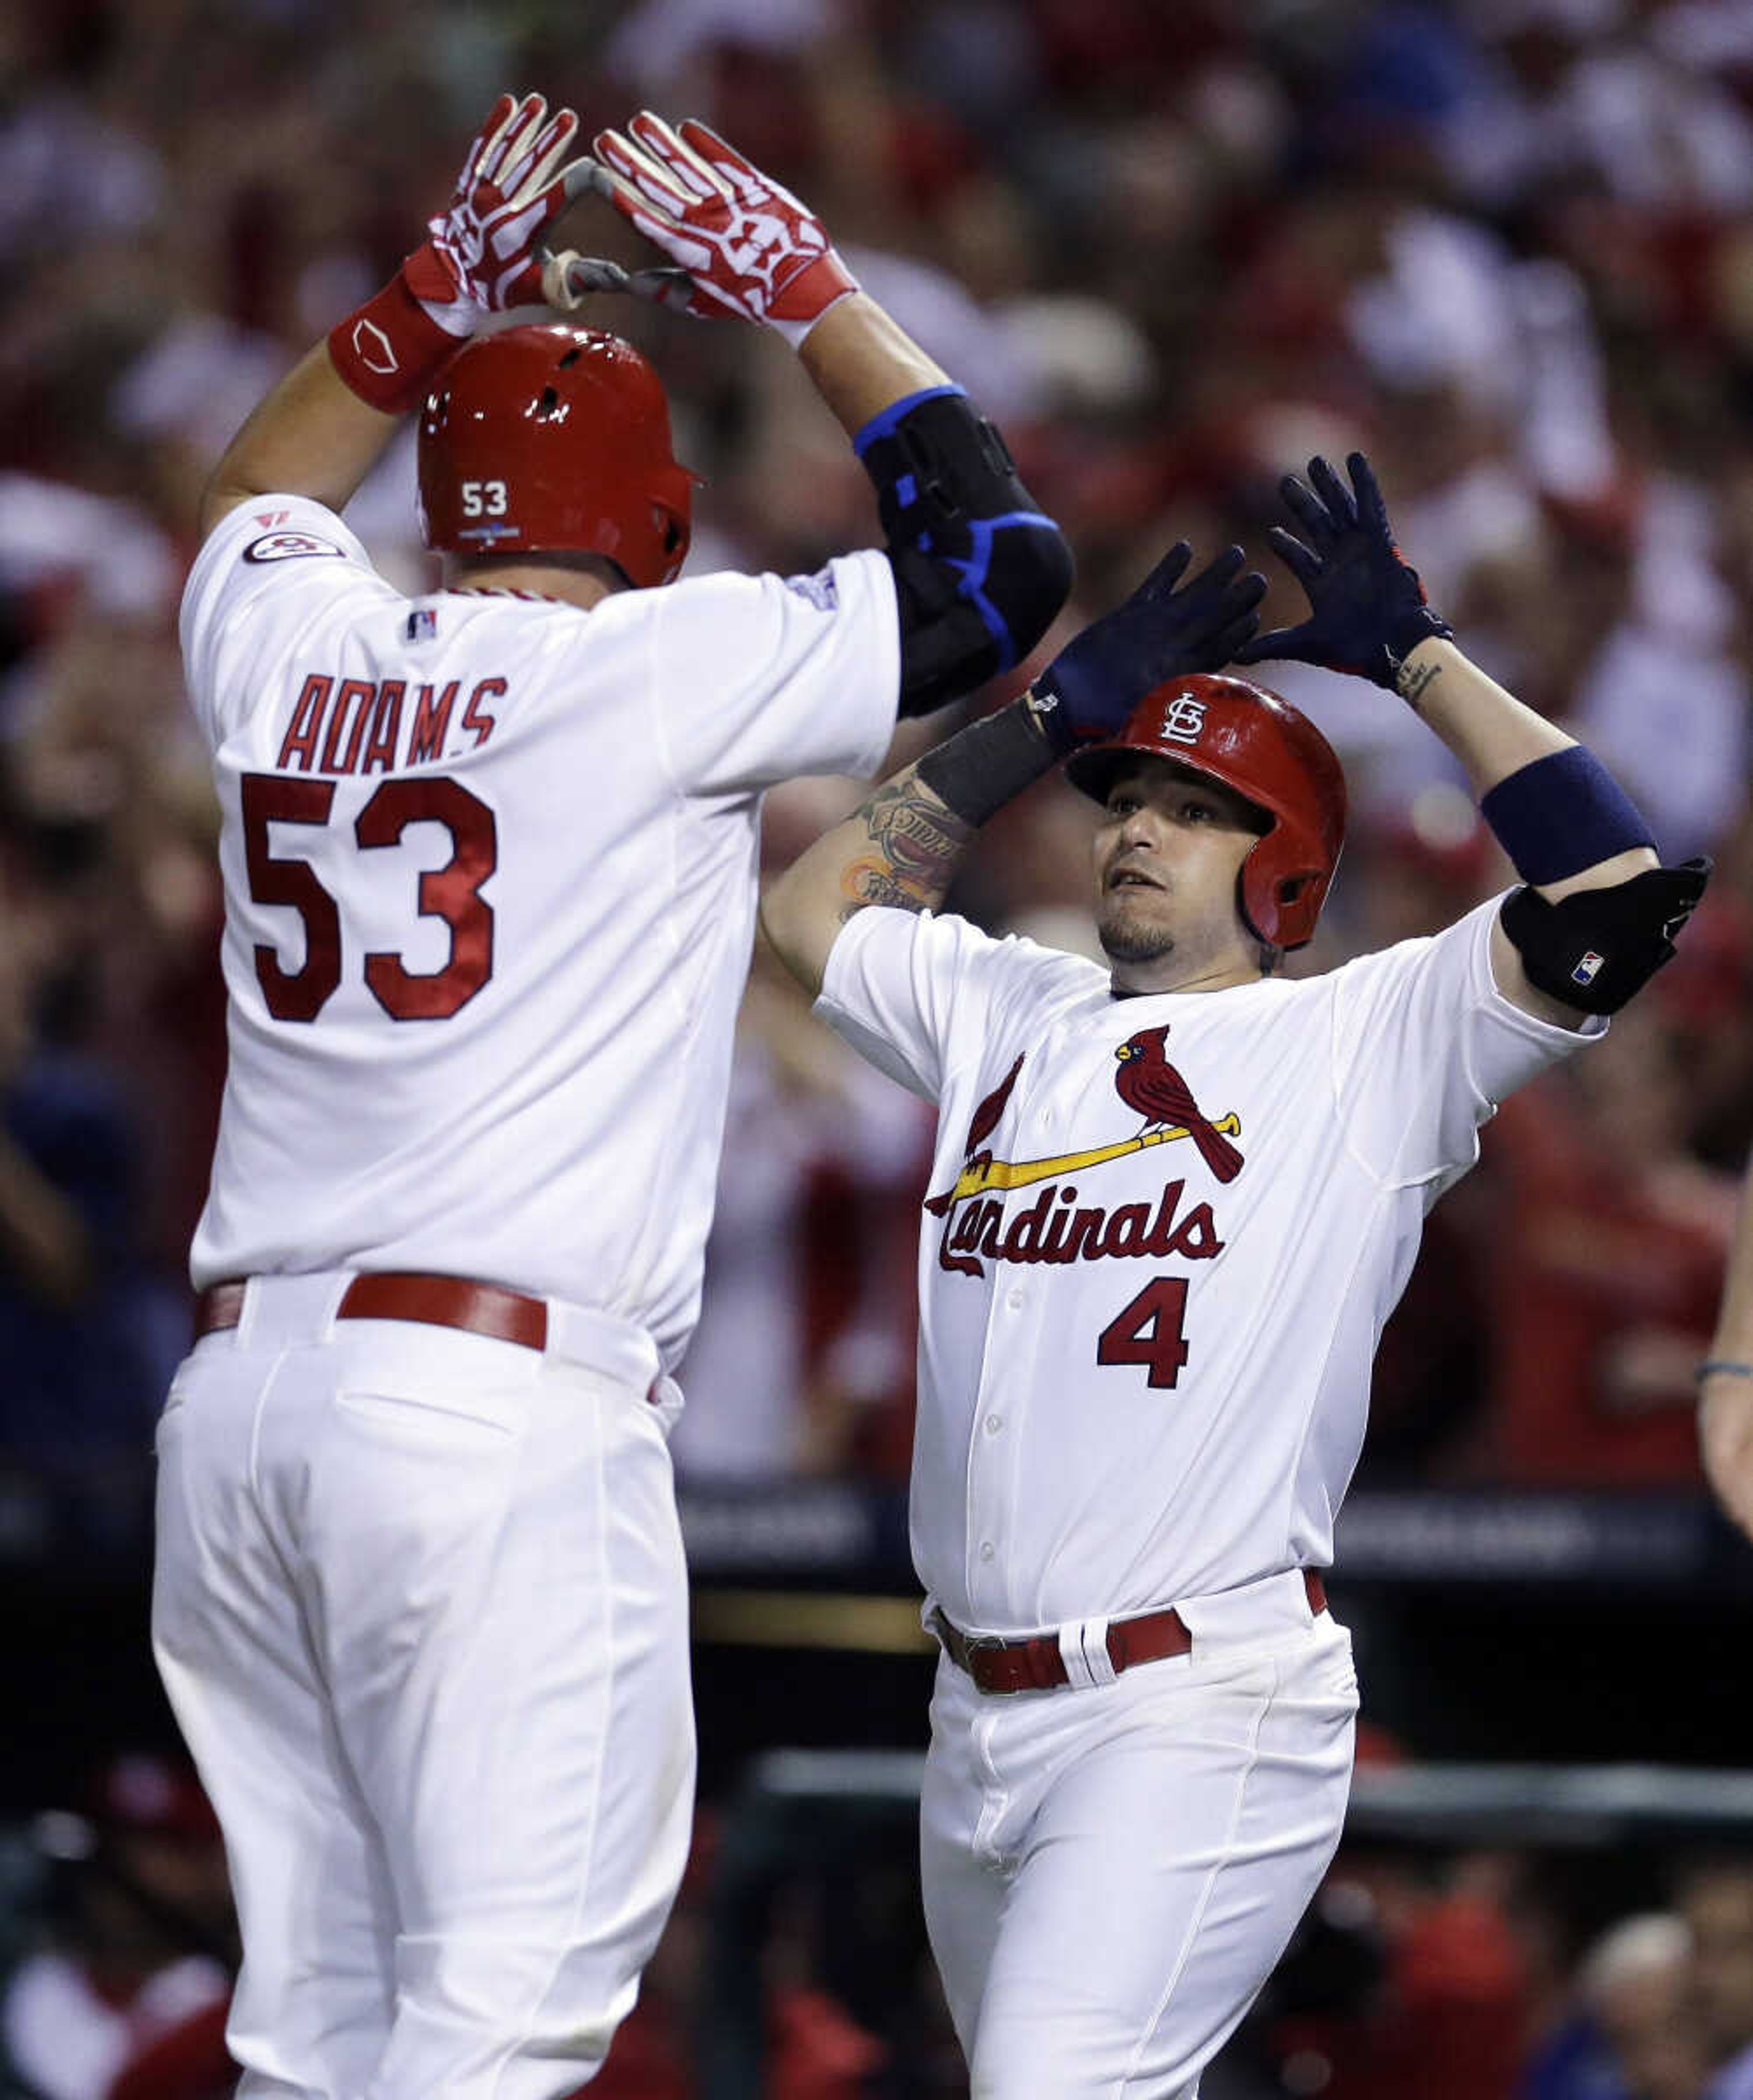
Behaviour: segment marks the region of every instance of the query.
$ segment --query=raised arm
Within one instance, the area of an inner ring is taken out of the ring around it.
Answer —
[[[936,909],[946,895],[964,847],[980,823],[1061,761],[1076,744],[1117,733],[1142,697],[1173,677],[1221,668],[1253,631],[1264,580],[1244,571],[1243,554],[1232,547],[1183,586],[1191,549],[1178,542],[1123,604],[1085,629],[1056,657],[1028,694],[950,738],[881,786],[855,813],[816,842],[763,894],[762,928],[781,959],[813,997],[820,991],[830,952],[842,926],[859,911],[873,905],[916,911]]]
[[[651,112],[640,112],[623,131],[597,135],[597,186],[628,222],[671,258],[675,267],[633,273],[628,289],[696,317],[729,317],[767,326],[784,336],[849,437],[875,488],[896,587],[901,637],[901,713],[914,716],[946,704],[1022,660],[1047,629],[1071,588],[1071,557],[1063,537],[1024,488],[1001,436],[938,365],[856,283],[813,212],[704,125],[688,120],[675,129]]]
[[[448,210],[429,222],[427,240],[409,255],[388,286],[342,321],[266,395],[227,448],[205,491],[199,523],[204,537],[236,506],[271,492],[308,496],[338,511],[351,496],[394,435],[402,415],[421,402],[433,377],[488,313],[543,299],[544,232],[587,181],[588,161],[562,166],[579,121],[567,108],[549,117],[541,97],[501,95],[469,152]],[[626,280],[614,267],[575,258],[575,290],[619,288]]]
[[[319,343],[268,392],[234,436],[217,465],[202,496],[199,523],[204,539],[235,508],[269,492],[306,496],[338,512],[351,497],[394,435],[400,417],[376,409],[354,393],[337,373],[327,343]]]
[[[1710,1485],[1725,1512],[1750,1537],[1753,1537],[1753,1167],[1750,1167],[1727,1269],[1716,1330],[1706,1359],[1698,1367],[1701,1455]]]
[[[1674,951],[1673,938],[1703,892],[1708,862],[1663,868],[1645,823],[1598,759],[1474,667],[1454,643],[1449,627],[1428,605],[1416,572],[1401,556],[1368,459],[1351,455],[1350,489],[1325,459],[1310,461],[1307,483],[1287,476],[1280,488],[1302,537],[1275,527],[1271,540],[1310,599],[1310,617],[1297,626],[1262,634],[1239,653],[1239,662],[1290,658],[1368,677],[1402,696],[1429,726],[1465,768],[1482,813],[1526,885],[1507,902],[1493,931],[1492,968],[1500,990],[1526,1012],[1561,1026],[1580,1029],[1588,1016],[1615,1012]]]

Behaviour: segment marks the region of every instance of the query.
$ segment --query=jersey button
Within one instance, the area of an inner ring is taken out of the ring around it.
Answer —
[[[1024,1303],[1024,1295],[1022,1290],[1013,1288],[1007,1295],[1006,1304],[1011,1309],[1020,1309]]]
[[[982,1543],[980,1549],[980,1560],[984,1562],[990,1562],[995,1556],[995,1547],[993,1542],[989,1541]]]
[[[989,1435],[996,1435],[1002,1427],[1002,1418],[995,1413],[989,1414],[985,1418],[984,1426],[986,1432]]]

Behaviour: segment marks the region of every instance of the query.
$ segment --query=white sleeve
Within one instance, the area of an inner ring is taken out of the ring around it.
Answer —
[[[1332,974],[1332,1061],[1337,1101],[1354,1156],[1385,1187],[1433,1184],[1431,1200],[1472,1164],[1478,1154],[1478,1129],[1509,1093],[1605,1030],[1605,1020],[1592,1019],[1579,1031],[1549,1024],[1522,1010],[1499,991],[1491,968],[1490,941],[1504,899],[1500,896],[1478,907],[1438,936],[1407,942],[1351,963]]]
[[[871,906],[860,911],[839,930],[830,952],[815,1012],[878,1070],[930,1101],[937,1102],[966,1043],[984,1040],[985,1016],[1007,955],[1019,943],[996,941],[961,917]]]
[[[179,633],[190,699],[211,748],[217,749],[260,700],[277,698],[280,690],[271,675],[291,642],[338,613],[345,615],[401,596],[373,570],[363,545],[336,514],[308,497],[275,493],[238,505],[212,530],[196,556],[183,591]]]
[[[890,567],[882,554],[867,552],[838,558],[810,577],[713,576],[670,586],[661,595],[655,628],[654,678],[658,730],[672,777],[685,792],[703,795],[746,793],[804,774],[845,774],[867,779],[879,768],[896,726],[901,677],[899,617]]]

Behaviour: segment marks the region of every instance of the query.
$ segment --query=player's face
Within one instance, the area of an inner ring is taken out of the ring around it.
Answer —
[[[1116,776],[1096,836],[1094,849],[1098,931],[1104,951],[1116,966],[1115,980],[1126,989],[1162,989],[1244,982],[1259,974],[1258,948],[1241,921],[1236,905],[1237,877],[1243,862],[1264,828],[1265,821],[1252,805],[1228,789],[1166,761],[1144,756]]]

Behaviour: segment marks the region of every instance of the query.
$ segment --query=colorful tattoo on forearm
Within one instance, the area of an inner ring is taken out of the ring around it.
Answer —
[[[856,814],[853,822],[861,822],[871,845],[846,866],[841,878],[843,921],[866,906],[883,906],[916,912],[936,907],[947,893],[957,862],[975,827],[951,814],[911,770],[879,789]]]

